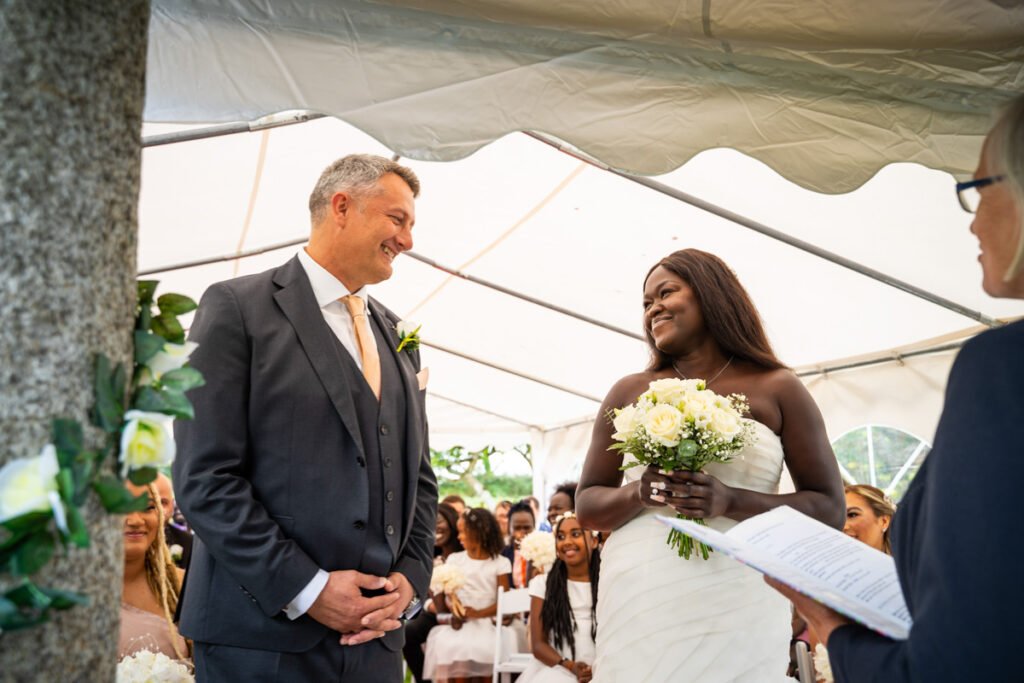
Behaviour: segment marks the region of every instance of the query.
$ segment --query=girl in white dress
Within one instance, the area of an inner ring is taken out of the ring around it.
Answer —
[[[567,512],[557,518],[554,529],[557,559],[548,574],[538,576],[531,580],[529,588],[532,597],[530,623],[534,660],[519,679],[517,683],[587,683],[592,679],[591,665],[594,661],[596,625],[595,615],[600,559],[599,550],[595,547],[591,533],[581,527],[573,512]]]
[[[678,513],[707,521],[709,526],[724,532],[736,522],[784,504],[841,529],[845,507],[839,470],[818,409],[802,382],[774,355],[756,309],[734,273],[717,256],[689,248],[663,258],[647,275],[643,287],[644,333],[653,356],[647,370],[621,378],[610,390],[598,414],[577,494],[577,514],[585,528],[614,532],[603,549],[594,683],[653,683],[691,681],[706,683],[765,683],[785,681],[790,625],[789,605],[766,586],[757,573],[718,553],[684,560],[666,545],[667,529],[654,515]],[[655,467],[641,467],[608,449],[613,443],[609,412],[634,402],[653,380],[702,378],[716,394],[745,394],[755,426],[756,441],[728,463],[709,465],[704,472],[661,472]],[[784,461],[797,491],[780,496],[777,490]]]
[[[428,637],[423,675],[425,679],[436,681],[482,683],[489,680],[492,672],[495,641],[495,626],[492,620],[497,610],[496,598],[498,587],[508,591],[511,568],[510,562],[501,554],[503,539],[498,523],[492,513],[483,507],[466,511],[458,520],[458,534],[465,551],[451,554],[445,564],[459,567],[465,576],[465,585],[456,592],[464,610],[462,618],[452,614],[450,623],[433,628]],[[449,612],[444,595],[434,598],[440,612]]]

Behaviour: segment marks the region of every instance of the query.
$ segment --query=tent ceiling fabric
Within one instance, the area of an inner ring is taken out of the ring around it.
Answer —
[[[584,0],[415,0],[388,2],[316,0],[241,3],[230,0],[154,0],[149,44],[146,121],[176,122],[248,120],[288,109],[310,109],[342,118],[408,159],[441,161],[463,158],[513,131],[534,130],[552,134],[616,168],[644,174],[667,174],[707,148],[730,147],[757,158],[795,183],[826,193],[850,192],[891,162],[909,161],[963,175],[973,170],[979,144],[996,106],[1024,88],[1024,4],[991,0],[891,0],[768,2],[761,0],[604,1]]]

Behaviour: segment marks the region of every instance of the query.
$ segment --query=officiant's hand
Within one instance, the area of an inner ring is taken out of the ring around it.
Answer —
[[[681,471],[669,473],[649,466],[642,477],[642,487],[649,487],[650,500],[671,506],[679,513],[695,519],[707,519],[722,516],[729,511],[734,491],[715,477],[702,472]]]
[[[367,615],[393,607],[402,597],[396,592],[390,591],[386,594],[373,597],[364,597],[360,589],[374,590],[389,589],[390,583],[386,578],[366,574],[353,570],[329,572],[327,583],[307,613],[312,618],[334,630],[344,633],[362,632],[367,626],[361,622]],[[401,626],[397,622],[393,625],[374,622],[369,626],[383,635],[383,631],[392,630]]]

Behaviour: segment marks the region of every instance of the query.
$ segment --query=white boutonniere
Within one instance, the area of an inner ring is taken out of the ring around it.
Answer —
[[[178,544],[173,544],[169,546],[169,550],[171,557],[174,562],[181,562],[183,555],[183,547]]]
[[[404,350],[413,351],[418,349],[421,341],[419,334],[421,327],[418,323],[403,320],[398,322],[395,329],[399,336],[400,342],[396,349],[399,353]]]

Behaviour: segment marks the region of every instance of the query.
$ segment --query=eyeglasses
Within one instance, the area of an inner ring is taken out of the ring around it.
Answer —
[[[960,182],[956,184],[956,190],[959,202],[962,208],[969,213],[975,213],[981,200],[979,189],[1005,180],[1006,175],[996,175],[965,182]]]

